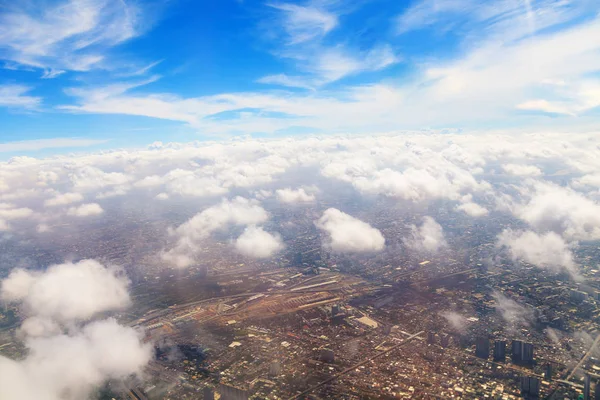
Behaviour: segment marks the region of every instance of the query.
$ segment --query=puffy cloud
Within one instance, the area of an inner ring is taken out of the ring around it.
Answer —
[[[407,246],[417,251],[421,251],[434,253],[447,245],[442,227],[431,217],[426,216],[423,218],[423,222],[419,228],[415,225],[411,225],[411,236],[405,239],[404,241]]]
[[[144,178],[138,181],[134,184],[135,187],[139,187],[143,188],[159,186],[163,184],[163,180],[160,176],[156,175],[152,175]]]
[[[553,231],[567,238],[575,240],[593,240],[600,239],[600,204],[569,188],[543,182],[535,182],[531,193],[526,193],[530,198],[523,203],[513,206],[513,213],[539,231]]]
[[[57,206],[66,205],[83,201],[84,197],[79,193],[73,193],[72,192],[68,193],[58,194],[52,198],[48,199],[44,201],[44,206],[48,207],[52,207]]]
[[[328,208],[323,214],[320,219],[316,222],[316,226],[327,233],[329,237],[326,245],[336,252],[364,252],[379,251],[383,249],[385,245],[385,239],[379,230],[366,223],[343,212],[334,208]]]
[[[241,197],[237,197],[231,200],[224,199],[221,203],[206,209],[196,215],[175,229],[172,233],[177,239],[175,246],[162,254],[163,259],[179,267],[187,267],[193,263],[193,257],[200,248],[202,240],[206,239],[213,231],[224,228],[229,225],[252,225],[264,223],[270,215],[259,204],[256,200],[251,200]]]
[[[533,320],[534,316],[532,308],[524,306],[506,296],[502,293],[498,291],[493,291],[492,296],[496,302],[494,306],[496,310],[507,323],[507,329],[514,332],[517,328],[530,326]]]
[[[127,289],[129,282],[119,271],[113,268],[107,268],[95,260],[84,260],[79,262],[61,264],[50,266],[45,272],[31,272],[20,269],[15,270],[5,279],[1,282],[0,291],[0,298],[5,301],[22,303],[28,315],[50,318],[59,321],[84,320],[99,312],[124,308],[130,304],[130,300]]]
[[[248,226],[242,234],[235,242],[235,247],[238,252],[246,256],[256,258],[267,258],[284,248],[281,238],[263,230],[263,228],[254,226]]]
[[[508,252],[513,260],[522,260],[529,263],[558,272],[565,270],[575,277],[577,274],[577,269],[573,257],[572,251],[562,237],[553,232],[548,232],[544,234],[539,234],[532,231],[514,231],[510,229],[505,229],[502,233],[498,235],[497,246],[507,248]]]
[[[5,209],[0,209],[0,219],[10,220],[26,218],[32,215],[34,211],[29,208],[9,208]]]
[[[480,206],[479,204],[472,202],[467,202],[457,206],[457,209],[464,212],[468,215],[474,217],[479,217],[484,216],[488,214],[488,210],[484,207]]]
[[[32,272],[19,269],[14,270],[0,283],[0,297],[3,301],[19,303],[27,317],[17,331],[28,351],[26,357],[17,361],[0,356],[0,399],[25,399],[75,400],[89,397],[94,389],[109,379],[123,379],[135,374],[139,374],[152,357],[152,346],[142,342],[141,333],[132,328],[120,325],[113,319],[98,320],[85,325],[81,324],[98,313],[124,308],[131,303],[127,289],[129,282],[116,268],[107,268],[93,260],[84,260],[77,263],[68,263],[50,266],[44,272]]]
[[[469,322],[465,316],[456,312],[452,311],[445,311],[440,313],[441,316],[445,318],[454,330],[461,333],[465,333],[467,329]]]
[[[82,191],[96,190],[97,189],[109,186],[122,185],[127,183],[131,180],[126,174],[119,172],[105,172],[99,168],[89,165],[77,169],[69,175],[74,189]]]
[[[502,168],[506,173],[517,176],[527,176],[534,177],[542,175],[542,171],[538,167],[530,165],[508,164],[504,164],[506,165],[502,165]]]
[[[277,199],[284,203],[296,203],[311,202],[315,200],[315,195],[307,193],[304,188],[293,189],[289,188],[284,188],[276,191]]]
[[[49,336],[27,338],[25,344],[30,351],[24,360],[16,361],[0,356],[0,398],[8,400],[32,400],[37,399],[60,400],[72,400],[88,398],[94,389],[108,379],[123,379],[133,374],[139,374],[152,357],[152,347],[148,344],[143,344],[139,333],[131,328],[119,325],[113,318],[90,323],[84,327],[68,334],[57,334]]]
[[[82,217],[92,216],[102,214],[104,211],[100,205],[96,203],[87,203],[81,205],[77,207],[71,207],[66,213],[71,216]]]

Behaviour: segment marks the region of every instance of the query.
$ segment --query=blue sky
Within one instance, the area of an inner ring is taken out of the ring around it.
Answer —
[[[232,0],[206,1],[177,0],[159,1],[105,0],[50,1],[23,0],[0,2],[0,152],[9,155],[144,145],[156,141],[219,140],[241,135],[268,137],[303,134],[376,133],[429,129],[539,131],[588,131],[597,129],[600,100],[600,6],[597,1],[539,0],[426,0],[404,1],[372,0],[341,1],[331,0],[296,2]]]

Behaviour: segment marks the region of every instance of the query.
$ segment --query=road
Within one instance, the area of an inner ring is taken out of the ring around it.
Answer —
[[[594,341],[587,352],[573,369],[569,375],[567,376],[566,381],[570,381],[576,372],[590,356],[600,340],[600,334],[599,334]]]

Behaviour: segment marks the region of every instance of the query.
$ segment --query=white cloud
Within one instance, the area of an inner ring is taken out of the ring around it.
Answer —
[[[558,272],[562,271],[566,271],[575,277],[578,273],[571,249],[559,235],[553,232],[549,232],[541,235],[531,231],[514,231],[510,229],[505,229],[502,233],[498,235],[497,246],[507,248],[510,255],[513,260],[522,260],[529,263]]]
[[[102,214],[104,211],[100,205],[96,203],[87,203],[81,205],[77,207],[72,207],[68,209],[67,214],[71,216],[82,217],[93,216]]]
[[[304,188],[293,189],[289,188],[282,189],[276,190],[277,199],[284,203],[302,203],[311,202],[315,200],[315,195],[307,193]]]
[[[495,291],[491,294],[495,301],[495,306],[496,310],[506,322],[506,327],[508,331],[515,331],[519,328],[531,326],[534,317],[533,310],[529,307],[524,306],[512,299],[506,296],[502,293],[498,291]]]
[[[336,15],[325,10],[314,6],[302,6],[286,3],[271,3],[269,6],[281,11],[284,16],[281,26],[285,31],[288,44],[293,45],[309,41],[324,36],[338,25],[338,20]]]
[[[474,217],[479,217],[487,215],[489,213],[487,209],[476,203],[472,202],[466,202],[457,206],[457,209],[464,212],[468,215]]]
[[[141,374],[144,366],[149,362],[152,356],[152,345],[142,343],[140,334],[131,328],[119,325],[113,318],[90,323],[84,327],[68,334],[57,334],[41,337],[27,337],[25,344],[29,351],[24,359],[16,362],[0,355],[0,398],[8,400],[33,400],[37,399],[60,400],[72,400],[88,398],[94,389],[101,385],[107,379],[124,379],[133,374]]]
[[[50,139],[42,139],[19,141],[15,141],[0,143],[0,152],[12,152],[35,151],[44,149],[57,148],[87,147],[108,142],[105,139],[88,139],[66,138],[54,138]],[[8,100],[14,104],[20,104],[12,100]]]
[[[280,237],[272,234],[263,230],[263,228],[255,226],[249,226],[244,231],[241,236],[236,239],[235,243],[235,247],[238,252],[245,256],[256,258],[266,258],[270,257],[277,252],[282,250],[284,246]]]
[[[419,228],[415,225],[411,225],[411,236],[405,239],[404,241],[407,246],[417,251],[421,251],[434,253],[447,246],[442,227],[430,216],[423,217],[423,222]]]
[[[471,24],[460,47],[465,50],[450,57],[416,59],[416,72],[400,83],[376,80],[358,85],[349,84],[328,90],[306,92],[292,91],[262,91],[243,93],[223,93],[213,96],[185,98],[167,93],[132,94],[128,91],[135,85],[119,84],[119,89],[95,88],[69,93],[76,97],[77,103],[65,106],[69,111],[139,115],[185,122],[210,134],[272,133],[286,129],[301,127],[331,133],[366,133],[391,131],[399,129],[420,129],[424,126],[452,126],[471,127],[490,126],[512,117],[520,127],[564,127],[583,129],[594,124],[594,118],[583,114],[598,105],[600,84],[589,77],[600,63],[600,20],[596,18],[575,19],[583,15],[591,16],[589,6],[553,1],[536,2],[534,6],[535,28],[532,33],[522,15],[515,11],[515,1],[507,0],[496,6],[471,0],[447,1],[418,3],[416,15],[409,11],[412,26],[445,25],[439,14],[466,15]],[[378,43],[365,50],[353,49],[341,44],[323,44],[319,38],[328,31],[318,24],[310,29],[312,39],[274,49],[275,54],[292,63],[297,71],[287,75],[276,74],[262,79],[268,82],[290,86],[315,88],[337,79],[367,71],[377,71],[399,61],[395,50],[386,44]],[[576,122],[570,115],[562,114],[551,120],[541,113],[520,111],[518,107],[537,98],[543,94],[544,104],[557,104],[580,115]],[[229,112],[237,117],[213,119],[204,117]],[[281,9],[280,25],[285,27],[287,13]],[[547,84],[558,81],[565,82],[562,86]]]
[[[366,252],[379,251],[383,249],[385,245],[385,239],[379,230],[366,223],[343,212],[334,208],[328,208],[323,214],[320,219],[316,222],[316,226],[327,233],[329,237],[325,244],[334,251],[339,252]]]
[[[440,313],[441,316],[445,318],[454,330],[460,333],[465,333],[468,327],[469,322],[465,316],[456,312],[452,311],[445,311]]]
[[[123,308],[131,304],[127,289],[129,282],[117,269],[105,267],[94,260],[84,260],[77,263],[68,263],[50,266],[44,272],[15,269],[0,284],[0,297],[3,301],[21,303],[23,315],[28,316],[17,331],[27,350],[26,357],[15,361],[0,355],[0,398],[9,400],[24,399],[75,400],[89,397],[95,389],[108,379],[124,379],[134,374],[141,374],[144,366],[152,359],[152,345],[143,343],[141,333],[132,328],[120,325],[113,319],[98,320],[85,325],[80,324],[98,313]],[[63,333],[67,326],[69,333]]]
[[[0,107],[22,108],[29,109],[35,109],[41,104],[41,97],[25,95],[32,89],[28,87],[20,85],[8,85],[0,85]],[[0,151],[2,148],[3,144],[0,144]]]
[[[531,165],[505,164],[501,167],[506,173],[517,176],[527,176],[534,177],[539,176],[543,173],[541,171],[538,167]]]
[[[6,10],[0,17],[0,58],[24,66],[38,68],[44,70],[43,78],[51,78],[59,75],[66,70],[83,71],[106,66],[104,53],[108,48],[136,36],[139,32],[138,28],[140,12],[133,4],[115,0],[86,0],[82,1],[64,0],[52,5],[42,4],[32,7],[21,4]]]
[[[531,193],[527,193],[529,199],[522,203],[514,206],[513,213],[539,231],[553,231],[567,238],[574,240],[594,240],[600,238],[600,204],[569,188],[543,182],[534,182]]]
[[[44,317],[63,322],[87,319],[99,312],[124,308],[130,304],[130,299],[127,290],[129,282],[118,270],[106,267],[94,260],[85,260],[75,263],[67,263],[50,266],[45,272],[31,272],[19,269],[12,271],[10,275],[0,283],[0,298],[5,301],[22,303],[28,315]]]
[[[126,174],[119,172],[105,172],[99,168],[90,165],[78,168],[70,174],[70,178],[73,184],[74,189],[83,191],[94,190],[110,186],[127,184],[130,179]]]
[[[0,219],[11,220],[26,218],[30,217],[34,211],[29,208],[10,208],[8,209],[0,209]]]
[[[44,201],[44,206],[48,207],[52,207],[70,204],[83,201],[84,197],[79,193],[73,193],[67,192],[69,193],[58,194],[54,197]]]
[[[201,246],[201,242],[209,236],[212,232],[226,227],[229,225],[254,225],[263,223],[268,219],[269,215],[255,200],[251,200],[241,197],[237,197],[231,200],[224,199],[221,203],[206,209],[196,215],[178,227],[173,231],[173,235],[176,239],[175,246],[169,250],[161,253],[164,260],[178,267],[187,267],[193,263],[193,258]]]

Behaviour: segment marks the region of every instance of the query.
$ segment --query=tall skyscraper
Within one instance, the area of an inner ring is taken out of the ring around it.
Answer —
[[[506,357],[506,341],[504,340],[496,340],[494,344],[494,361],[500,362],[504,362]]]
[[[583,392],[584,400],[590,400],[590,393],[591,379],[589,374],[586,374],[584,380],[584,390]]]
[[[534,357],[534,345],[531,343],[523,343],[522,350],[522,362],[529,364],[533,363]]]
[[[435,344],[435,336],[436,336],[434,332],[433,331],[429,331],[427,334],[427,343],[430,344]]]
[[[535,398],[539,397],[540,387],[540,382],[538,378],[526,376],[522,376],[521,379],[521,391],[525,398]]]
[[[547,381],[551,381],[552,377],[552,365],[549,363],[546,364],[545,372],[544,376]]]
[[[513,362],[520,362],[522,359],[523,348],[523,344],[522,341],[518,340],[514,340],[513,339],[511,348],[512,352],[512,355],[511,355]]]
[[[205,386],[203,389],[203,400],[214,400],[215,398],[215,392],[213,388],[208,386]]]
[[[490,343],[488,338],[486,337],[477,337],[476,342],[476,356],[483,359],[487,359],[489,358],[490,348]]]
[[[450,342],[450,336],[447,334],[442,334],[440,342],[442,347],[446,348],[447,347],[449,346]]]

